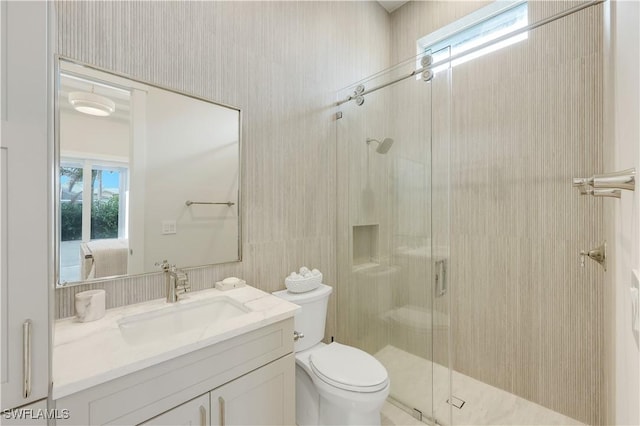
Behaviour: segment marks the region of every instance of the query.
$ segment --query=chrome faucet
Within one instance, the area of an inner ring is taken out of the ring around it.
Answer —
[[[187,292],[189,292],[191,288],[188,279],[187,273],[179,269],[174,265],[170,265],[167,260],[163,260],[162,263],[158,262],[155,265],[160,267],[165,274],[165,282],[167,298],[166,299],[167,303],[174,303],[180,299],[180,296]]]

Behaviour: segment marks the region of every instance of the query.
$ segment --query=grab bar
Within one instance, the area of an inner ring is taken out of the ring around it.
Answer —
[[[194,204],[209,205],[226,205],[230,207],[236,204],[230,201],[226,202],[207,202],[195,201],[187,200],[185,203],[186,206],[190,206]]]

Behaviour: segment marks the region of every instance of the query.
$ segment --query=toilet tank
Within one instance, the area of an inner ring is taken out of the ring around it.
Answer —
[[[329,297],[332,291],[332,287],[322,284],[318,288],[304,293],[293,293],[286,290],[274,292],[274,296],[284,299],[301,307],[300,311],[294,316],[294,330],[303,333],[304,337],[295,342],[295,351],[297,352],[305,350],[321,342],[324,337],[327,310]]]

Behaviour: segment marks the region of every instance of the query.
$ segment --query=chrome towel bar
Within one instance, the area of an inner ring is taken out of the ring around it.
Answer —
[[[195,201],[187,200],[185,203],[186,206],[190,206],[194,204],[209,205],[226,205],[230,207],[236,204],[230,201],[226,202],[207,202]]]

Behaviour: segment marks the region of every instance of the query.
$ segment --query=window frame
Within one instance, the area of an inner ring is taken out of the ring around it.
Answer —
[[[512,25],[506,33],[495,36],[497,38],[512,31],[526,27],[529,23],[528,14],[528,0],[497,0],[489,5],[479,9],[429,34],[420,38],[416,41],[417,57],[417,65],[420,69],[420,59],[425,53],[430,52],[449,51],[445,48],[451,45],[451,42],[464,33],[478,26],[480,31],[483,25],[497,17],[514,11],[524,6],[527,18],[524,24]],[[477,51],[473,51],[456,59],[452,63],[448,62],[435,68],[434,72],[458,65],[528,38],[528,32],[524,32],[513,37]],[[453,51],[449,53],[452,57],[474,47],[460,51]],[[445,59],[434,57],[434,63]]]
[[[91,213],[93,201],[93,195],[91,189],[91,179],[84,178],[92,175],[92,171],[97,168],[117,169],[120,174],[119,183],[119,196],[118,239],[128,238],[128,202],[129,180],[130,170],[128,162],[110,159],[88,158],[80,156],[69,155],[60,157],[60,171],[63,167],[76,166],[83,169],[82,217],[82,236],[81,241],[86,242],[91,241]]]

